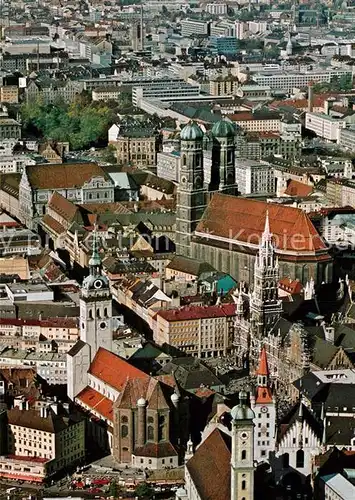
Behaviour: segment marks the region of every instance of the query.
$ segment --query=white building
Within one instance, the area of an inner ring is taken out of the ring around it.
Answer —
[[[271,165],[266,162],[249,160],[238,159],[235,166],[236,172],[236,184],[237,182],[239,192],[243,195],[267,195],[275,193],[275,182],[274,171]]]
[[[191,20],[185,19],[181,21],[181,34],[183,37],[188,36],[204,35],[208,35],[209,33],[210,27],[210,23],[205,21]]]
[[[244,38],[245,28],[245,23],[243,22],[238,21],[236,22],[235,23],[235,37],[240,40]]]
[[[227,4],[223,3],[208,3],[205,7],[206,12],[207,12],[213,15],[221,16],[227,14],[227,10],[228,10]]]
[[[305,120],[305,128],[312,131],[319,137],[326,139],[326,140],[335,142],[339,140],[340,135],[340,131],[346,127],[346,120],[337,119],[325,114],[312,112],[312,113],[307,112]]]
[[[321,479],[324,483],[324,496],[325,500],[353,500],[355,497],[355,486],[349,480],[339,473],[332,474],[322,477]]]
[[[325,71],[280,71],[260,72],[252,75],[253,81],[260,85],[266,85],[273,89],[280,89],[287,92],[292,92],[293,88],[305,87],[309,84],[309,80],[315,83],[324,82],[330,83],[333,78],[337,78],[343,76],[348,76],[352,77],[352,72],[348,70],[338,69],[333,68]]]
[[[157,152],[157,176],[161,178],[173,181],[178,181],[178,173],[180,165],[180,153],[177,151],[170,152]]]

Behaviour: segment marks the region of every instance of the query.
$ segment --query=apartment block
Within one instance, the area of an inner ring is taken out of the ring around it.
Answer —
[[[188,353],[188,354],[202,358],[222,356],[230,352],[232,348],[234,327],[235,311],[235,304],[223,304],[212,306],[192,306],[179,309],[174,309],[162,310],[157,313],[156,320],[153,330],[154,340],[161,345],[166,343]]]
[[[236,181],[238,185],[238,189],[242,195],[270,195],[275,193],[275,179],[273,167],[269,164],[262,161],[244,160],[238,159],[236,162]]]

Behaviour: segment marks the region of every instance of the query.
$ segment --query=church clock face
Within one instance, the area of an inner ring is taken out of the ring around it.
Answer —
[[[264,407],[261,407],[261,412],[266,413],[267,413],[268,410],[266,406],[262,406]]]
[[[246,432],[242,432],[240,435],[240,436],[243,441],[247,440],[249,436],[248,435]]]
[[[101,289],[103,285],[102,281],[100,280],[96,280],[94,283],[95,290],[96,289]]]
[[[105,329],[107,327],[107,323],[103,321],[104,322],[101,322],[99,326],[100,326],[101,329]]]
[[[181,182],[182,184],[186,184],[187,182],[187,180],[186,176],[182,176],[181,178]]]

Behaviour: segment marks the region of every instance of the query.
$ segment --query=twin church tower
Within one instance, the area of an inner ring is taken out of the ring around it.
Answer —
[[[185,256],[190,256],[190,247],[192,235],[205,210],[211,194],[217,191],[233,195],[237,193],[237,188],[235,176],[235,151],[236,129],[235,125],[227,119],[222,119],[214,124],[211,132],[212,138],[212,160],[210,182],[206,183],[203,157],[204,134],[200,127],[194,122],[188,123],[181,131],[180,136],[181,142],[180,169],[178,179],[176,230],[176,253]]]

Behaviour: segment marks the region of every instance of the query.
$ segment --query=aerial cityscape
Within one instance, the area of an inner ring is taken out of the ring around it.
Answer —
[[[36,499],[297,500],[355,500],[355,3],[351,0],[279,0],[136,0],[0,0],[0,500]]]

